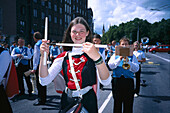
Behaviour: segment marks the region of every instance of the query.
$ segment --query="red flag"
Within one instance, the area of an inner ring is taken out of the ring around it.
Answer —
[[[10,71],[8,74],[6,84],[6,89],[5,87],[6,91],[7,96],[11,98],[17,94],[19,94],[19,90],[18,81],[17,75],[14,63],[13,62],[12,60],[11,64],[11,68],[9,68],[9,72]]]

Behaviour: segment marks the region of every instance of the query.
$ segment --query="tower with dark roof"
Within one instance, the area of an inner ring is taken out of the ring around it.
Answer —
[[[102,35],[103,34],[105,33],[105,28],[103,23]]]

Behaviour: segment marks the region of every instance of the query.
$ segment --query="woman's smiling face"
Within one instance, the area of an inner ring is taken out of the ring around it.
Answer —
[[[77,24],[73,26],[72,25],[70,36],[71,34],[71,37],[72,41],[76,44],[81,44],[85,42],[86,38],[87,35],[88,37],[89,31],[86,31],[86,29],[84,25],[82,24]]]

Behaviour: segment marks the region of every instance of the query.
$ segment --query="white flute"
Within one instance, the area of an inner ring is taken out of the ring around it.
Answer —
[[[48,43],[46,44],[51,45],[63,46],[67,46],[74,47],[72,46],[77,47],[82,47],[82,44],[78,44],[64,43]],[[107,45],[97,44],[95,44],[95,47],[98,48],[107,48]]]
[[[45,32],[44,37],[45,35],[45,40],[47,40],[47,36],[48,24],[48,17],[45,17]],[[46,57],[47,53],[45,51],[44,54],[43,65],[46,65]]]

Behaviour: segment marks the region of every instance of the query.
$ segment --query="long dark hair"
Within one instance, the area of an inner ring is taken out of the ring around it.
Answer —
[[[71,29],[74,25],[79,24],[81,24],[85,26],[87,32],[88,30],[89,32],[88,36],[86,36],[86,38],[85,42],[92,42],[92,33],[88,24],[84,18],[80,17],[76,17],[75,19],[71,21],[67,29],[64,34],[63,41],[61,42],[66,43],[73,43],[73,42],[70,35],[71,31]],[[71,50],[73,48],[71,47],[65,47],[67,46],[63,47],[65,51]]]

